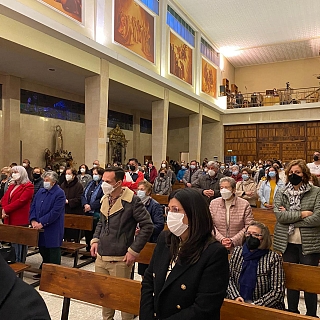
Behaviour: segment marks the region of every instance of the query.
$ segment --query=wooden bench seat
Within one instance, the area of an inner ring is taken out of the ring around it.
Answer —
[[[153,194],[150,196],[160,204],[166,206],[168,205],[169,199],[168,201],[169,196],[167,195],[159,195]]]
[[[273,211],[274,210],[270,210],[258,208],[252,208],[252,212],[254,217],[254,220],[264,223],[269,229],[271,235],[273,235],[276,222],[276,217]]]
[[[4,241],[7,242],[20,244],[25,247],[30,246],[38,246],[39,232],[41,232],[40,230],[26,227],[0,224],[0,241]],[[18,274],[20,278],[23,278],[23,272],[29,269],[29,265],[25,264],[26,258],[26,253],[22,258],[22,262],[18,263],[18,262],[10,264],[11,268]],[[24,252],[28,252],[25,249]]]
[[[74,214],[65,214],[64,221],[64,227],[67,228],[81,230],[86,230],[91,231],[93,227],[93,217],[89,216]],[[80,231],[78,242],[71,242],[63,241],[61,248],[64,252],[65,251],[74,255],[74,259],[73,268],[79,268],[93,262],[93,259],[90,259],[82,263],[78,264],[79,256],[80,249],[84,249],[88,245],[80,243],[81,233]]]
[[[67,320],[69,315],[70,299],[74,299],[134,314],[139,314],[139,307],[141,291],[141,283],[134,280],[119,278],[93,272],[71,268],[50,264],[44,264],[40,284],[40,290],[65,297],[64,298],[61,320]],[[279,320],[306,320],[311,318],[309,317],[275,309],[237,302],[232,300],[225,299],[221,309],[221,320],[247,320],[251,319],[266,320],[274,319]],[[81,285],[82,290],[75,290],[75,288]]]

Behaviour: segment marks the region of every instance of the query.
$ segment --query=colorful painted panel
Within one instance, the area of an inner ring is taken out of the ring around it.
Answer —
[[[217,69],[215,68],[209,63],[204,59],[202,57],[202,84],[201,91],[215,98],[217,97]]]
[[[170,73],[174,75],[184,81],[192,85],[192,49],[179,37],[174,34],[175,33],[170,32]]]
[[[114,15],[114,41],[122,45],[126,48],[132,51],[151,62],[154,63],[155,59],[154,54],[154,17],[150,14],[133,0],[115,0]]]
[[[40,1],[45,3],[59,11],[72,18],[82,23],[82,4],[83,0],[40,0]]]

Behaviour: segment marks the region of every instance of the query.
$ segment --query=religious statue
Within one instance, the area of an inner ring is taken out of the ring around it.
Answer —
[[[55,152],[59,152],[60,153],[63,149],[63,141],[62,130],[59,124],[55,128]]]

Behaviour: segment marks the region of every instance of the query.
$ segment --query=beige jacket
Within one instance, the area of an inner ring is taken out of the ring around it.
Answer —
[[[237,182],[236,187],[236,195],[246,200],[250,203],[251,206],[256,206],[256,205],[258,198],[257,189],[257,185],[254,181],[253,179],[249,179],[246,181],[241,181]],[[249,195],[243,194],[247,192],[252,192],[252,195]]]

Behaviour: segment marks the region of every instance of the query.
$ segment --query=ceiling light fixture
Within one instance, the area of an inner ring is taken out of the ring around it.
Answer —
[[[221,47],[219,50],[224,56],[228,58],[228,57],[232,57],[237,56],[242,53],[241,52],[241,51],[239,47],[227,46],[225,47]]]

